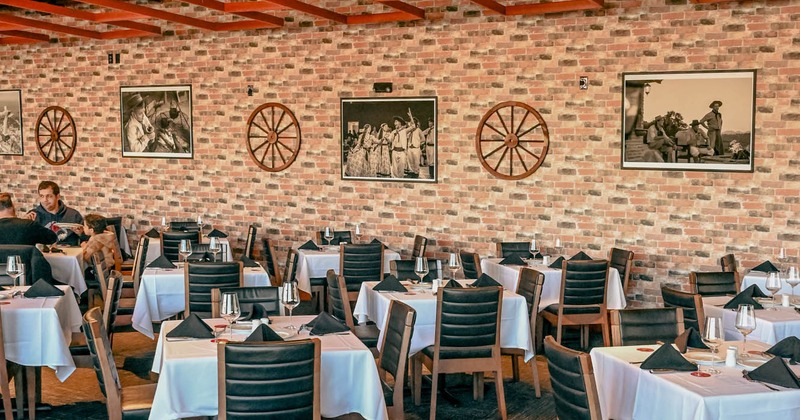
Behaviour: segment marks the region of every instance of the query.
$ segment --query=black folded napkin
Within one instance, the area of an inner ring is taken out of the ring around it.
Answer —
[[[251,312],[245,315],[249,317],[243,319],[265,319],[269,320],[269,312],[265,305],[261,303],[253,303]]]
[[[755,309],[763,309],[763,306],[756,301],[751,294],[754,293],[752,289],[748,288],[738,294],[728,302],[724,306],[725,309],[737,309],[739,305],[748,304],[753,305]]]
[[[579,252],[572,256],[569,260],[571,261],[592,260],[592,259],[589,255],[582,251],[579,251]]]
[[[470,285],[473,287],[480,287],[499,286],[503,286],[495,280],[490,276],[484,273],[482,273],[475,282]]]
[[[536,259],[541,259],[543,258],[543,254],[539,253],[537,253],[532,257]]]
[[[760,289],[758,285],[754,284],[752,284],[741,292],[742,293],[748,292],[749,293],[751,297],[758,298],[766,298],[771,297],[765,293]]]
[[[273,330],[267,325],[261,324],[258,328],[249,335],[244,341],[247,342],[255,342],[278,341],[284,341],[282,337],[280,336]]]
[[[339,237],[333,237],[330,241],[326,241],[329,242],[325,245],[339,245],[341,241],[341,238]],[[324,242],[324,239],[323,240]]]
[[[691,347],[692,348],[706,349],[710,348],[703,342],[699,332],[692,327],[689,327],[680,335],[674,340],[675,345],[676,345],[681,353],[686,353],[687,349]]]
[[[800,381],[791,370],[782,357],[774,357],[759,367],[752,371],[743,375],[757,381],[768,383],[784,387],[797,389],[800,388]]]
[[[386,244],[382,242],[377,239],[373,239],[370,243],[371,244],[383,244],[385,249],[387,250],[389,249],[387,245]]]
[[[564,258],[563,257],[559,257],[549,265],[549,268],[557,269],[561,269],[562,268],[562,264],[564,260]]]
[[[403,286],[397,278],[393,275],[389,274],[384,277],[384,279],[373,287],[373,291],[380,291],[403,292],[408,292],[407,288]]]
[[[155,228],[151,228],[150,230],[145,233],[145,236],[152,238],[160,238],[160,232]]]
[[[148,268],[159,268],[168,269],[175,268],[177,267],[164,256],[162,255],[157,258],[147,265]]]
[[[767,353],[784,358],[790,358],[790,364],[796,364],[800,363],[800,339],[795,336],[789,336],[780,341],[765,352]]]
[[[777,267],[768,260],[767,260],[762,263],[751,269],[751,271],[758,271],[766,273],[774,272],[778,272],[779,271]]]
[[[329,334],[349,331],[349,328],[344,324],[326,312],[322,312],[310,322],[306,326],[311,328],[310,335],[321,336],[327,334]]]
[[[697,371],[698,367],[684,358],[671,344],[664,344],[651,354],[641,365],[641,369],[669,369],[679,371]]]
[[[313,250],[318,251],[321,249],[312,241],[310,240],[298,247],[299,250]]]
[[[239,259],[243,262],[243,267],[260,267],[260,265],[250,258],[244,255]]]
[[[463,288],[463,286],[458,282],[454,279],[451,279],[442,287],[447,288]]]
[[[210,238],[213,237],[222,238],[226,238],[229,236],[226,234],[216,229],[214,229],[206,236]]]
[[[166,337],[173,338],[215,338],[211,327],[202,320],[196,313],[192,313],[172,330],[166,334]]]
[[[521,258],[518,254],[513,254],[509,256],[500,261],[499,264],[504,265],[527,265]]]
[[[49,297],[60,296],[64,296],[64,292],[51,284],[47,282],[43,279],[39,279],[24,293],[24,297],[29,298]]]

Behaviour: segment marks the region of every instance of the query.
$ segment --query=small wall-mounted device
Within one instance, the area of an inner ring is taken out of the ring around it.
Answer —
[[[393,90],[393,84],[391,83],[374,83],[373,87],[373,91],[376,93],[391,93]]]
[[[249,96],[253,96],[254,92],[254,89],[253,85],[248,85],[247,88],[247,95]]]
[[[120,53],[116,53],[110,52],[107,54],[108,60],[108,64],[119,64],[121,56]]]
[[[589,84],[589,80],[588,76],[580,76],[579,81],[579,89],[582,90],[588,90]]]

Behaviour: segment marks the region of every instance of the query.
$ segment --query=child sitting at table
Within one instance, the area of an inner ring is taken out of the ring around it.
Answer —
[[[105,217],[95,214],[89,214],[84,217],[84,232],[90,236],[89,240],[81,244],[83,251],[82,256],[87,265],[91,266],[91,258],[92,254],[98,251],[103,251],[107,266],[118,268],[122,262],[119,246],[113,227],[109,228]]]

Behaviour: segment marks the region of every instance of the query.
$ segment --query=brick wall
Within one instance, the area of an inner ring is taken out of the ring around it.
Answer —
[[[459,248],[492,255],[497,241],[537,239],[548,246],[559,236],[570,254],[582,249],[599,258],[613,245],[636,252],[631,294],[644,305],[660,300],[659,283],[687,283],[690,270],[713,269],[721,255],[732,251],[747,266],[775,256],[782,245],[796,261],[800,244],[800,124],[800,5],[795,1],[760,1],[703,6],[684,4],[642,6],[637,2],[607,2],[605,11],[507,18],[488,14],[465,2],[426,2],[432,20],[414,23],[343,27],[322,22],[290,22],[285,29],[215,34],[181,29],[162,38],[111,42],[86,40],[0,49],[2,72],[0,87],[23,89],[25,157],[2,157],[1,189],[13,192],[19,208],[34,206],[38,181],[51,178],[61,183],[66,201],[82,211],[124,215],[143,232],[164,216],[177,219],[203,217],[231,235],[241,249],[247,224],[257,224],[260,234],[279,241],[279,254],[327,225],[352,229],[352,222],[363,222],[367,237],[379,237],[395,248],[409,250],[415,233],[430,237],[429,251],[440,255]],[[620,97],[622,72],[757,68],[758,72],[754,174],[620,170]],[[340,178],[339,105],[340,97],[369,97],[375,81],[392,81],[396,91],[383,97],[436,95],[439,100],[439,184],[345,181]],[[195,158],[191,160],[121,158],[119,89],[122,85],[192,84]],[[527,102],[543,114],[551,133],[550,152],[539,171],[522,181],[499,181],[481,168],[474,146],[475,129],[482,115],[496,103],[509,100]],[[245,121],[256,106],[269,101],[281,102],[294,111],[304,132],[301,154],[288,170],[278,173],[263,172],[251,160],[244,145]],[[74,117],[81,137],[74,158],[65,166],[48,166],[36,152],[33,131],[38,113],[50,104],[66,107]],[[122,51],[121,65],[106,65],[108,51]],[[590,76],[590,90],[578,91],[578,76]],[[247,84],[256,86],[255,96],[246,96]]]

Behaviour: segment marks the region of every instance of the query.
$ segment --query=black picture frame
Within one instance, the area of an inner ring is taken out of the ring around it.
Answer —
[[[192,94],[191,85],[167,85],[163,86],[120,86],[121,139],[123,157],[169,158],[192,159],[194,152],[193,145]],[[143,112],[143,118],[137,118],[135,112]]]
[[[24,155],[24,145],[23,130],[21,89],[11,89],[9,90],[0,90],[0,155],[16,155],[20,156]]]

